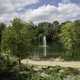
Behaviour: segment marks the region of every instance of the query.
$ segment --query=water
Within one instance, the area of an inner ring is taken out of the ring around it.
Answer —
[[[46,36],[43,36],[43,50],[44,52],[43,53],[45,57],[47,52],[46,51],[46,46],[47,48],[46,43]]]

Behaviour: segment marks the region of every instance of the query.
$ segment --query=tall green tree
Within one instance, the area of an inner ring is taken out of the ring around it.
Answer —
[[[8,27],[6,29],[3,34],[3,42],[2,40],[3,48],[4,53],[5,52],[9,52],[14,55],[18,57],[19,59],[19,64],[21,64],[21,58],[22,58],[29,55],[31,53],[32,43],[33,36],[34,34],[32,28],[31,30],[32,24],[28,23],[25,22],[17,18],[15,18],[12,22],[12,24]]]
[[[69,55],[70,53],[72,57],[75,57],[78,56],[76,57],[80,56],[80,22],[78,22],[74,21],[76,22],[71,22],[64,24],[61,28],[61,34],[60,35],[62,43],[63,41],[64,47],[70,52]]]
[[[39,39],[40,37],[40,42],[42,42],[44,34],[46,36],[47,40],[47,42],[51,42],[59,40],[58,39],[58,34],[60,29],[60,25],[58,21],[54,21],[53,23],[45,22],[43,22],[39,23],[37,27],[36,26],[36,30],[37,34],[36,32],[37,36],[35,36]]]

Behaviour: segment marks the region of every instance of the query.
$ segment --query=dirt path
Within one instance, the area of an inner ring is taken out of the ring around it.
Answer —
[[[80,62],[75,62],[77,61],[73,62],[67,62],[63,61],[65,62],[53,61],[36,61],[24,59],[23,61],[22,59],[22,63],[25,64],[35,65],[46,66],[44,65],[49,66],[54,66],[58,65],[59,66],[66,67],[79,68],[80,70]]]

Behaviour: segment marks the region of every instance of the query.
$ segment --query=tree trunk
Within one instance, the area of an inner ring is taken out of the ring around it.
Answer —
[[[21,57],[20,55],[18,60],[19,64],[19,68],[21,69]]]

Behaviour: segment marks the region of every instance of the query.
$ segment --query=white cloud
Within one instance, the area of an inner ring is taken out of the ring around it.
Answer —
[[[10,12],[14,11],[14,7],[9,0],[0,0],[0,15]]]
[[[19,16],[17,12],[16,11],[24,7],[25,6],[37,3],[40,1],[38,0],[0,0],[0,21],[2,21],[11,20],[9,19],[15,16],[16,16],[16,13],[18,17]]]
[[[46,7],[45,5],[42,6],[36,9],[27,11],[24,16],[26,15],[27,19],[29,19],[29,20],[36,20],[36,19],[39,19],[39,18],[41,19],[42,17],[43,19],[53,14],[53,13],[57,11],[57,8],[55,6],[47,5]],[[41,18],[40,18],[41,17]]]
[[[25,6],[37,3],[40,1],[38,0],[9,0],[11,3],[15,8],[16,9],[20,9]]]
[[[27,5],[34,4],[40,1],[38,0],[29,0],[31,2],[26,1],[28,0],[11,0],[12,1],[7,0],[5,1],[9,1],[7,5],[4,5],[4,7],[6,7],[3,12],[0,7],[0,12],[1,10],[0,15],[2,11],[2,13],[3,13],[0,18],[0,22],[1,20],[4,21],[8,21],[14,17],[15,16],[17,16],[26,21],[34,21],[32,22],[36,23],[44,21],[53,22],[55,20],[57,20],[61,22],[68,20],[71,20],[80,19],[80,6],[76,4],[72,3],[65,4],[59,3],[59,5],[58,6],[50,5],[51,4],[41,6],[36,9],[23,9],[26,10],[22,13],[18,13],[14,10],[17,9],[19,9],[26,4]],[[8,9],[9,8],[9,10],[6,11],[6,9]],[[13,1],[13,5],[11,4]],[[19,3],[17,2],[19,1]],[[1,1],[3,0],[0,0]],[[9,6],[8,5],[9,3]]]
[[[9,12],[19,9],[17,8],[21,8],[26,5],[34,4],[40,1],[38,0],[0,0],[0,14],[5,12]]]
[[[58,9],[58,13],[59,15],[58,16],[61,21],[69,20],[73,20],[74,18],[74,20],[78,18],[76,17],[79,17],[78,19],[80,19],[80,11],[80,6],[76,4],[72,4],[71,3],[67,4],[59,4],[59,7],[56,9]]]
[[[40,1],[38,0],[12,0],[10,1],[14,4],[13,5],[19,6],[24,5],[22,6],[27,5],[34,4]]]
[[[44,5],[36,9],[32,9],[34,10],[30,9],[30,10],[26,11],[22,17],[23,18],[26,20],[30,20],[36,23],[44,21],[47,21],[51,22],[55,20],[58,20],[62,22],[63,21],[67,20],[71,20],[80,19],[80,6],[79,6],[76,4],[68,3],[70,4],[62,4],[60,3],[58,7],[57,7],[53,5]]]

